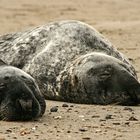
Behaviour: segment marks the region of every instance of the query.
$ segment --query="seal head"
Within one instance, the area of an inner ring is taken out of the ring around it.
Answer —
[[[79,103],[98,104],[104,104],[102,105],[111,104],[132,105],[137,105],[140,101],[140,85],[138,81],[134,78],[127,68],[127,66],[119,60],[111,56],[102,53],[98,53],[94,52],[86,55],[84,55],[75,60],[69,68],[68,71],[69,71],[68,75],[70,75],[68,77],[64,76],[61,80],[62,84],[61,90],[60,92],[65,101],[75,102]]]
[[[17,68],[10,66],[6,65],[4,62],[0,61],[1,66],[0,67],[0,116],[2,120],[6,120],[11,121],[20,120],[24,121],[25,120],[29,120],[37,118],[43,115],[46,107],[44,98],[42,97],[40,92],[33,78],[32,77],[21,70]]]

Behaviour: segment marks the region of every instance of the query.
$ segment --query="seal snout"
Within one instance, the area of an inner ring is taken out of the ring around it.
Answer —
[[[0,115],[0,119],[8,121],[25,121],[32,120],[36,118],[40,117],[44,114],[46,106],[45,105],[45,101],[41,94],[39,89],[36,83],[32,77],[23,71],[17,68],[10,66],[6,65],[6,66],[1,67],[0,72]]]

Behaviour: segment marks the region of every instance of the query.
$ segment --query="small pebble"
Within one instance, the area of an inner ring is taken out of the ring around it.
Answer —
[[[129,107],[124,107],[124,110],[127,110],[131,112],[133,111],[133,109]]]
[[[98,133],[103,132],[99,129],[96,129],[95,132],[96,133]]]
[[[130,58],[129,59],[128,57],[129,61],[134,62],[134,59]]]
[[[71,112],[72,108],[68,108],[67,111],[67,112]]]
[[[5,131],[8,133],[12,133],[12,130],[8,129]]]
[[[51,112],[57,112],[58,111],[58,107],[56,106],[55,106],[51,108],[50,111]]]
[[[20,135],[23,136],[31,133],[31,131],[26,128],[21,128],[20,131]]]
[[[82,121],[85,121],[85,119],[82,119]]]
[[[120,123],[119,122],[115,122],[112,124],[116,125],[120,125]]]
[[[80,128],[79,131],[84,132],[88,130],[87,128]]]
[[[63,117],[61,116],[55,116],[54,119],[61,119]]]
[[[126,125],[129,125],[131,123],[129,122],[125,122]]]
[[[138,121],[138,119],[136,119],[136,118],[132,116],[132,117],[129,118],[129,121]]]
[[[91,140],[91,138],[89,137],[84,137],[81,139],[86,140]]]
[[[63,104],[62,107],[69,107],[69,105],[67,104]]]
[[[101,119],[98,121],[102,122],[103,121],[107,121],[105,119]]]
[[[101,116],[97,115],[93,115],[92,118],[99,118]]]
[[[69,131],[68,129],[67,133],[71,133],[70,129]]]
[[[112,119],[112,115],[107,114],[105,118],[106,119]]]
[[[32,127],[31,130],[31,131],[35,131],[36,129],[36,127]]]
[[[79,115],[79,118],[84,118],[84,115]]]

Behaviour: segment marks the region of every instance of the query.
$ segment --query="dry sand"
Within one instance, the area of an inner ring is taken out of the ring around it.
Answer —
[[[32,27],[44,24],[48,22],[53,21],[65,19],[74,19],[83,21],[90,24],[98,30],[105,36],[123,53],[129,58],[131,58],[132,62],[136,69],[139,79],[140,79],[140,19],[140,0],[19,0],[0,0],[0,35],[11,32],[20,31]],[[14,139],[22,139],[57,140],[133,140],[140,140],[140,107],[108,106],[87,105],[83,105],[73,104],[73,108],[69,106],[72,104],[67,103],[69,107],[62,107],[63,102],[47,101],[47,107],[45,115],[40,120],[32,122],[0,122],[0,140],[5,139],[9,140]],[[58,111],[54,113],[50,113],[50,108],[54,106],[58,106]]]

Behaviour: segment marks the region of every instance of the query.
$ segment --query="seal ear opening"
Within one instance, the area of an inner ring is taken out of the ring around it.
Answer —
[[[0,61],[0,66],[5,65],[7,65],[1,58]]]

